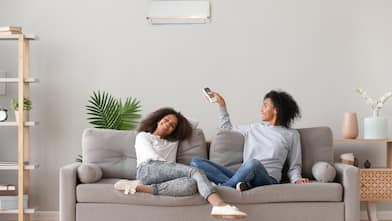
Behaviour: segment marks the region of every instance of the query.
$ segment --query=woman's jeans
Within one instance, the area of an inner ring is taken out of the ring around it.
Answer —
[[[191,166],[198,168],[204,171],[209,179],[214,183],[235,188],[237,183],[241,182],[245,182],[249,188],[260,186],[273,184],[277,184],[277,182],[274,178],[269,175],[265,168],[260,161],[254,159],[244,162],[237,171],[234,172],[224,167],[205,159],[194,157],[191,162]]]
[[[198,190],[203,198],[207,199],[209,195],[216,192],[216,190],[206,176],[203,171],[196,168],[181,164],[170,162],[151,160],[147,160],[140,165],[137,169],[137,177],[143,184],[152,186],[154,196],[155,195],[183,196],[194,195]]]

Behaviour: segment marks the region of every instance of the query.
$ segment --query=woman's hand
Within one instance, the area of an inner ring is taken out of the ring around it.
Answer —
[[[216,92],[211,92],[208,94],[212,94],[216,99],[216,104],[217,102],[220,107],[224,107],[226,106],[224,98],[218,93]]]
[[[294,183],[299,184],[305,184],[309,183],[309,179],[307,178],[303,178],[299,179]]]

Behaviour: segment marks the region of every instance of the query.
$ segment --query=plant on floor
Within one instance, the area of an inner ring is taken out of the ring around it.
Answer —
[[[140,101],[135,98],[127,97],[124,103],[119,99],[115,99],[113,96],[106,92],[93,92],[93,94],[88,101],[89,104],[86,107],[88,112],[86,113],[90,116],[86,119],[96,128],[103,128],[121,130],[131,130],[136,128],[138,121],[141,116],[140,114],[141,108]]]

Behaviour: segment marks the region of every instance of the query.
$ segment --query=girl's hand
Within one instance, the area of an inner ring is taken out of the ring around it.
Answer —
[[[300,179],[299,179],[294,183],[299,184],[306,184],[310,182],[308,178],[302,178]]]

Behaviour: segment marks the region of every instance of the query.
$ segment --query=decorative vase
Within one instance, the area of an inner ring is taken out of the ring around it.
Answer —
[[[381,117],[379,115],[379,110],[377,109],[373,111],[373,115],[372,117],[368,117],[364,119],[364,138],[367,139],[386,139],[388,136],[388,123],[387,118]]]
[[[29,111],[24,111],[24,119],[25,121],[29,121]],[[19,115],[18,111],[14,111],[15,113],[15,119],[17,123],[19,120]]]
[[[358,135],[358,125],[357,116],[355,112],[345,112],[342,126],[342,134],[344,139],[356,139]]]
[[[370,168],[371,166],[371,164],[369,160],[366,160],[364,163],[364,168]]]

